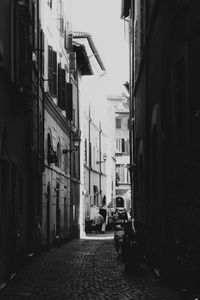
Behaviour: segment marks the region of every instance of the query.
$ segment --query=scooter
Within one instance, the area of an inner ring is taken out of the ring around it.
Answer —
[[[125,230],[125,223],[128,221],[124,220],[117,220],[114,226],[114,242],[115,248],[118,254],[118,256],[121,260],[123,256],[123,250],[124,246],[123,245],[124,241],[124,237],[126,233]]]
[[[144,242],[144,237],[142,232],[141,231],[141,225],[135,224],[134,226],[134,230],[132,224],[128,222],[125,227],[125,235],[123,236],[122,253],[122,259],[125,266],[125,272],[128,273],[132,273],[138,271],[140,266],[143,261],[145,257]]]

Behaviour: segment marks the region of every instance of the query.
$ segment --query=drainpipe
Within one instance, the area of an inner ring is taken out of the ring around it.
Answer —
[[[101,122],[100,120],[99,131],[99,190],[100,194],[99,194],[100,196],[100,200],[99,198],[101,205],[102,203],[102,197],[101,182],[101,177],[102,173],[101,164],[101,139],[102,131],[101,126]]]
[[[90,147],[91,131],[91,121],[92,121],[91,117],[90,108],[89,109],[89,121],[88,125],[89,125],[88,137],[89,141],[88,140],[89,150],[89,181],[88,186],[89,184],[88,188],[89,196],[91,193],[91,162],[90,164],[91,160],[91,154]],[[91,206],[91,203],[90,204]]]

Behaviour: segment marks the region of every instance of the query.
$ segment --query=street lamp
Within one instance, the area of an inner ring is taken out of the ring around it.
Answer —
[[[105,152],[103,156],[103,161],[96,161],[97,164],[105,163],[107,159],[107,154]]]
[[[79,149],[80,141],[81,141],[80,136],[78,132],[76,132],[73,137],[73,149],[63,149],[62,154],[72,153],[73,152],[78,150]]]

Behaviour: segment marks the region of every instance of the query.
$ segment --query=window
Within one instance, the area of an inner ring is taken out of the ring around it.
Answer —
[[[116,128],[119,129],[121,128],[121,119],[117,118],[116,119]]]
[[[53,51],[53,74],[52,72],[53,78],[52,76],[53,80],[53,95],[56,96],[57,96],[57,52]]]
[[[73,119],[73,104],[72,100],[73,96],[72,97],[73,93],[73,87],[71,83],[66,83],[66,115],[68,120],[72,121]]]
[[[48,74],[49,86],[49,90],[52,95],[56,97],[57,95],[57,52],[53,51],[52,47],[50,45],[48,48]]]
[[[125,152],[125,139],[123,137],[121,140],[121,150],[124,154]]]
[[[116,138],[116,152],[125,153],[127,152],[127,148],[125,139],[123,138]]]
[[[56,154],[57,152],[57,160],[56,165],[57,167],[61,167],[61,154],[60,143],[57,143]]]
[[[66,153],[64,156],[64,168],[66,175],[69,171],[69,157],[70,153]],[[65,149],[69,150],[68,149],[68,146],[66,144]]]
[[[52,92],[53,89],[52,84],[52,79],[53,75],[52,77],[53,69],[53,63],[52,54],[53,50],[51,46],[48,46],[48,80],[49,88],[49,92]]]
[[[116,166],[116,184],[118,187],[120,183],[130,183],[130,176],[128,168],[126,164],[119,164],[117,165]]]
[[[56,153],[53,148],[51,144],[51,138],[50,134],[48,134],[47,139],[47,160],[48,164],[55,163],[57,163],[57,157]]]
[[[129,156],[130,152],[130,142],[128,138],[126,141],[126,151],[125,151]]]
[[[66,108],[66,86],[65,73],[65,69],[63,69],[62,70],[61,65],[59,62],[58,67],[58,106],[63,110],[67,109]]]
[[[121,152],[121,147],[120,138],[116,138],[116,152]]]
[[[44,33],[42,29],[40,32],[40,51],[41,49],[40,54],[40,70],[42,75],[44,75]]]

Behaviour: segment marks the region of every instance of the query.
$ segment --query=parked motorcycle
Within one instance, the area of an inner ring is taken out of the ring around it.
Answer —
[[[118,256],[121,260],[123,255],[122,250],[123,252],[123,247],[125,232],[125,222],[128,222],[124,220],[120,220],[115,222],[114,231],[114,242],[115,248],[118,254]]]
[[[137,270],[142,262],[143,261],[145,252],[144,251],[144,237],[141,231],[141,227],[137,225],[137,227],[133,227],[133,224],[127,220],[118,220],[115,227],[116,227],[114,235],[115,248],[118,253],[119,257],[122,261],[124,264],[126,273],[131,273]]]

